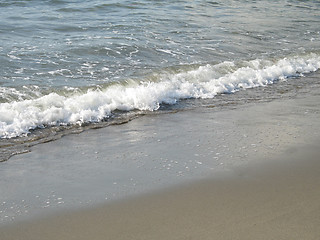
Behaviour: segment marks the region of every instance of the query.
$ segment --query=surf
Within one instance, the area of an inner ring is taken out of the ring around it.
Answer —
[[[137,110],[144,111],[157,111],[162,104],[173,105],[184,99],[202,99],[213,98],[219,94],[231,94],[244,89],[266,86],[282,80],[286,80],[295,77],[300,77],[304,74],[317,71],[320,67],[320,55],[313,53],[304,55],[287,57],[276,59],[256,59],[248,61],[227,61],[216,64],[208,64],[199,66],[186,70],[182,67],[175,70],[160,71],[142,79],[128,79],[124,82],[98,86],[94,88],[90,88],[85,91],[77,89],[49,93],[44,95],[40,93],[30,95],[23,100],[6,101],[0,104],[0,138],[10,138],[24,136],[34,129],[55,126],[79,125],[103,121],[112,115],[115,111],[126,112]],[[20,96],[27,95],[27,92],[11,91],[11,95],[16,94]],[[1,89],[5,93],[5,88]]]

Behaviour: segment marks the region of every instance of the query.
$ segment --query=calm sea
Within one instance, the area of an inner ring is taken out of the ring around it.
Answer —
[[[227,106],[229,101],[242,102],[245,96],[261,101],[271,98],[280,98],[284,94],[291,94],[304,77],[317,71],[320,67],[320,1],[284,0],[239,1],[223,0],[215,1],[197,0],[193,1],[181,0],[177,1],[145,0],[110,1],[94,0],[88,1],[70,0],[0,0],[0,161],[16,153],[26,151],[28,146],[40,142],[52,140],[70,132],[81,131],[87,128],[107,126],[112,123],[124,122],[140,115],[207,105]],[[309,85],[307,81],[302,81],[304,85]],[[254,90],[262,88],[269,91]]]

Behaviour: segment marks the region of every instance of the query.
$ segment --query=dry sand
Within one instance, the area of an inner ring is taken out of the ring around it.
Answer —
[[[255,155],[249,154],[246,163],[238,166],[231,167],[231,171],[225,171],[217,172],[211,177],[170,187],[166,189],[130,197],[107,204],[101,204],[88,209],[72,210],[23,222],[18,222],[0,227],[0,239],[4,240],[83,239],[116,239],[123,240],[146,239],[151,240],[162,239],[241,239],[245,240],[254,239],[287,239],[293,240],[297,239],[320,240],[320,138],[319,134],[320,98],[318,92],[314,92],[295,99],[259,104],[232,113],[233,124],[238,128],[253,129],[245,139],[249,144],[251,140],[256,140],[258,132],[265,142],[258,147]],[[207,110],[202,112],[201,118],[208,119],[212,118],[211,112]],[[212,138],[209,131],[207,135],[202,132],[202,138]],[[203,125],[195,126],[193,132],[202,129]],[[291,128],[294,134],[287,134]]]

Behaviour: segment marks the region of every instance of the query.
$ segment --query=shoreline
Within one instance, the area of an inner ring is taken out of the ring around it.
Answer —
[[[34,146],[31,153],[15,156],[3,164],[0,172],[5,180],[0,185],[0,189],[4,194],[0,202],[3,214],[15,216],[13,221],[0,225],[0,238],[4,240],[15,239],[69,239],[75,236],[79,239],[105,239],[106,235],[113,239],[213,239],[263,239],[316,239],[320,234],[318,228],[320,221],[320,194],[319,185],[320,153],[318,149],[320,141],[319,124],[320,109],[319,104],[320,96],[315,88],[292,99],[252,104],[232,110],[213,112],[206,108],[166,115],[146,116],[120,126],[88,131],[77,135],[70,135],[56,141]],[[30,213],[18,215],[24,208]]]

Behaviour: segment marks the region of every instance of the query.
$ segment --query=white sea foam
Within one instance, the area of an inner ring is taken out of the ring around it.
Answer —
[[[103,90],[89,90],[83,94],[77,94],[69,96],[63,96],[56,93],[52,93],[37,98],[10,102],[0,104],[0,138],[7,138],[15,137],[24,134],[37,127],[42,127],[56,125],[79,124],[86,122],[97,122],[107,117],[115,110],[131,111],[135,109],[153,111],[158,109],[162,103],[170,104],[174,104],[181,99],[192,98],[212,98],[221,93],[232,93],[238,91],[242,88],[251,88],[259,86],[264,86],[289,77],[298,76],[304,73],[314,72],[320,68],[320,56],[314,54],[310,54],[305,56],[286,58],[277,61],[259,60],[260,59],[241,63],[226,62],[215,65],[209,65],[201,66],[194,70],[177,73],[166,74],[162,73],[157,76],[157,81],[134,82],[124,86],[120,84],[110,86]]]

